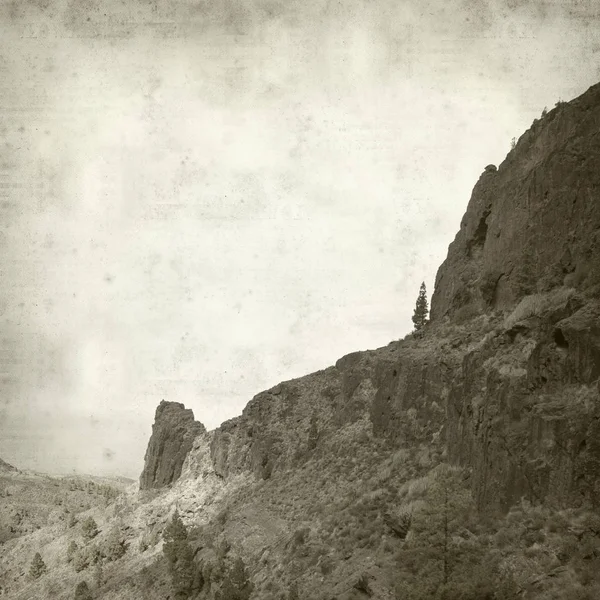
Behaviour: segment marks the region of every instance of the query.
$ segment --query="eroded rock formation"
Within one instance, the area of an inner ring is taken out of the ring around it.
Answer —
[[[17,469],[8,463],[1,459],[0,460],[0,472],[15,472],[18,470]]]
[[[183,404],[175,402],[167,402],[163,400],[157,408],[151,436],[146,453],[144,468],[140,478],[140,489],[160,488],[171,484],[180,477],[183,465],[196,437],[206,431],[203,425],[195,420],[192,409],[185,409]]]
[[[455,239],[450,246],[447,258],[439,269],[431,305],[432,320],[448,316],[465,316],[494,309],[509,309],[526,294],[546,291],[564,285],[583,291],[598,287],[600,283],[600,135],[600,83],[571,102],[559,104],[521,136],[516,146],[496,170],[486,168],[476,185]]]

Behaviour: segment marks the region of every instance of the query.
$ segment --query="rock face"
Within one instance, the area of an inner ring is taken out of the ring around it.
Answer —
[[[546,291],[564,285],[583,291],[600,285],[600,123],[600,83],[570,103],[561,103],[525,132],[497,170],[486,168],[476,185],[455,239],[450,246],[448,256],[438,271],[431,307],[432,321],[447,316],[460,318],[489,310],[510,308],[526,294]]]
[[[147,489],[164,487],[174,482],[180,477],[183,465],[196,437],[206,432],[204,426],[199,422],[195,421],[193,411],[185,408],[183,404],[174,402],[167,402],[163,400],[157,408],[151,437],[146,451],[144,468],[140,478],[140,489]]]

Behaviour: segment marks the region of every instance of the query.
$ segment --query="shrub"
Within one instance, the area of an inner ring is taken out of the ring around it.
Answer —
[[[362,574],[353,586],[356,589],[361,592],[370,596],[372,591],[370,590],[368,578],[366,574]]]
[[[66,554],[67,562],[70,563],[73,561],[74,557],[78,550],[78,546],[76,542],[73,540],[68,545]]]
[[[140,540],[139,544],[139,548],[140,552],[145,552],[148,548],[156,546],[159,540],[159,535],[157,531],[158,530],[154,530],[149,532],[145,532]]]
[[[74,596],[74,600],[94,600],[91,592],[86,581],[81,581],[76,587]]]
[[[294,531],[293,540],[295,546],[301,545],[305,543],[309,535],[310,529],[306,527]]]
[[[47,572],[47,567],[38,551],[33,557],[29,572],[30,576],[34,579],[38,579]]]
[[[125,541],[122,537],[118,528],[114,527],[111,531],[108,538],[103,545],[103,556],[109,561],[115,561],[121,558],[126,553],[127,545]]]
[[[85,569],[100,562],[102,557],[99,548],[95,545],[84,547],[78,550],[74,555],[72,563],[76,572],[80,572]]]
[[[94,583],[96,587],[97,588],[99,588],[103,585],[104,581],[104,573],[101,564],[97,564],[94,570]]]
[[[83,521],[82,526],[82,535],[85,541],[91,540],[98,535],[99,531],[96,523],[94,519],[90,516]]]

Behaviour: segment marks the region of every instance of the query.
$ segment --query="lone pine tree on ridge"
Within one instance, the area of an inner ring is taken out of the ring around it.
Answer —
[[[428,321],[428,311],[429,313],[426,289],[425,283],[422,281],[420,288],[412,320],[414,324],[415,331],[419,331]]]

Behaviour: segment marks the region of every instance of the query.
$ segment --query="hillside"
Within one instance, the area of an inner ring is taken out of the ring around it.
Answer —
[[[423,331],[379,349],[349,354],[327,369],[278,385],[253,397],[241,415],[208,432],[181,403],[163,402],[158,408],[139,489],[130,488],[111,503],[86,507],[75,523],[47,517],[47,525],[3,542],[0,581],[6,598],[73,598],[77,584],[85,580],[94,599],[221,598],[347,600],[351,598],[477,600],[545,599],[589,600],[600,597],[600,226],[600,83],[570,103],[560,103],[526,131],[501,165],[487,167],[476,184],[461,226],[437,277],[430,322]],[[163,552],[163,537],[173,536],[178,560],[170,571]],[[36,551],[40,552],[48,570],[37,578],[27,572]],[[99,531],[90,538],[83,523],[93,516]],[[176,510],[187,532],[168,523]]]

